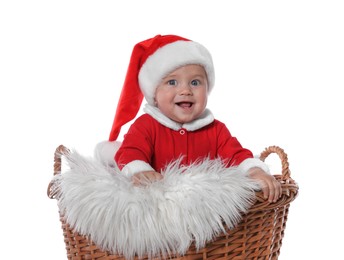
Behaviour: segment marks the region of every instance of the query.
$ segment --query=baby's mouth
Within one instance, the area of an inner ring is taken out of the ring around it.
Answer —
[[[193,103],[191,102],[177,102],[176,105],[182,108],[191,108],[193,105]]]

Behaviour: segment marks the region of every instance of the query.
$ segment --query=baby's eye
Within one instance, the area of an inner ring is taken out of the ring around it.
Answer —
[[[200,85],[200,81],[198,80],[192,80],[191,83],[192,86],[196,86]]]
[[[177,85],[177,81],[173,79],[172,80],[168,80],[167,84],[170,85],[174,86]]]

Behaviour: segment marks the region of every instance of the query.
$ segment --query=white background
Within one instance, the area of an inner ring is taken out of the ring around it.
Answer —
[[[112,123],[117,100],[121,89],[133,44],[158,34],[177,34],[204,44],[213,55],[216,71],[216,86],[209,99],[209,106],[218,119],[226,122],[233,135],[257,155],[268,145],[278,145],[288,153],[292,176],[300,185],[300,194],[291,206],[280,258],[284,260],[313,259],[338,259],[342,258],[343,232],[343,137],[344,37],[344,10],[342,1],[292,1],[205,1],[199,0],[147,1],[0,1],[0,111],[1,115],[0,196],[1,201],[0,228],[3,240],[0,259],[66,259],[66,255],[56,202],[47,198],[46,189],[53,173],[53,152],[58,145],[64,144],[86,155],[92,155],[94,144],[107,139]],[[270,163],[276,174],[279,170],[279,159],[272,156]]]

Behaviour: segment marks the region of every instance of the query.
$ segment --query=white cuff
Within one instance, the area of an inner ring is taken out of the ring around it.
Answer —
[[[155,171],[151,166],[151,165],[143,161],[139,160],[135,160],[125,165],[122,170],[122,173],[129,177],[130,177],[139,172],[148,171]]]
[[[255,167],[261,168],[263,170],[268,173],[270,172],[269,167],[264,162],[257,158],[248,158],[241,162],[240,165],[237,167],[245,173],[247,173],[248,170]]]

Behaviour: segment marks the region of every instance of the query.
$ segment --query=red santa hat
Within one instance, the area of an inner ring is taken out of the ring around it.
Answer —
[[[115,141],[119,135],[121,127],[128,122],[135,118],[140,108],[144,96],[149,105],[154,105],[154,98],[156,88],[162,79],[171,72],[182,66],[190,64],[198,64],[203,66],[207,74],[208,84],[208,94],[214,86],[215,76],[214,69],[211,55],[205,47],[198,43],[176,35],[158,35],[154,37],[138,43],[134,46],[130,60],[125,80],[117,107],[113,124],[108,141]]]

